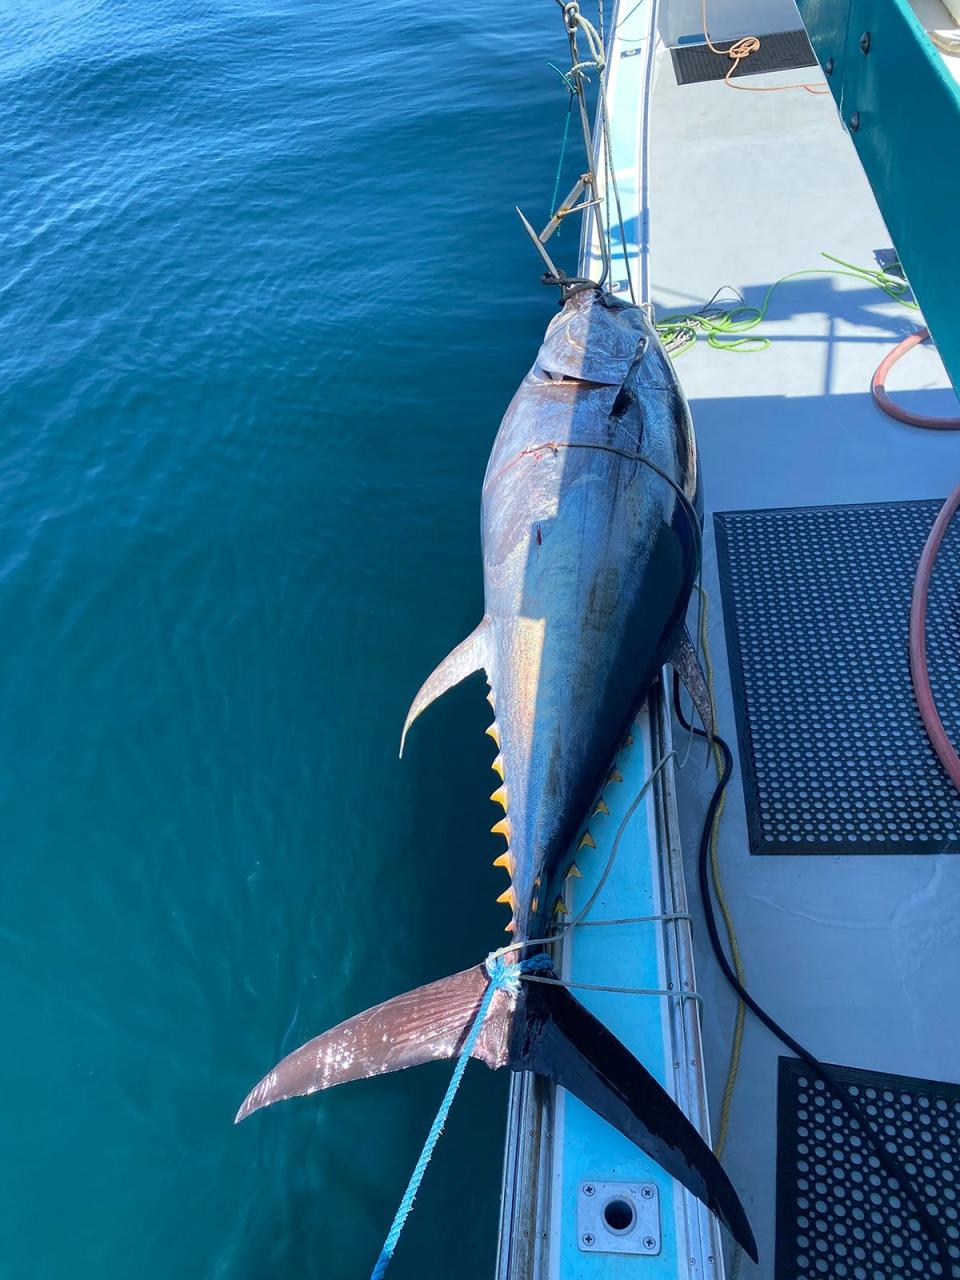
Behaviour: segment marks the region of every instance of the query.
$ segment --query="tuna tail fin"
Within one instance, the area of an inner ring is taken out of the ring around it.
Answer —
[[[684,627],[671,654],[666,660],[671,664],[690,695],[707,736],[711,741],[715,736],[715,727],[712,703],[708,684],[695,647],[688,630]]]
[[[675,1102],[626,1047],[561,985],[523,982],[518,996],[500,988],[494,995],[472,1055],[494,1069],[505,1065],[516,1071],[531,1070],[564,1087],[641,1148],[716,1214],[755,1261],[757,1254],[754,1238],[740,1201],[718,1160]],[[249,1093],[236,1115],[237,1122],[273,1102],[439,1059],[458,1056],[480,1008],[489,980],[484,966],[478,966],[404,994],[353,1017],[289,1054]]]
[[[436,1060],[457,1057],[476,1017],[489,980],[482,964],[408,992],[351,1017],[290,1053],[250,1091],[237,1112],[235,1123],[271,1103]],[[516,998],[501,989],[494,996],[473,1054],[495,1070],[507,1061],[507,1032]]]
[[[408,712],[402,733],[400,751],[402,757],[407,733],[414,720],[437,698],[475,672],[487,669],[488,658],[487,645],[488,620],[484,618],[474,631],[449,653],[426,680],[416,695]]]

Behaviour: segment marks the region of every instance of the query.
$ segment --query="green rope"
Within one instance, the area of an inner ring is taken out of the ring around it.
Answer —
[[[842,268],[815,268],[788,273],[769,286],[759,306],[747,305],[738,293],[739,302],[733,306],[716,305],[717,295],[698,311],[672,313],[657,321],[656,327],[670,355],[674,358],[690,349],[702,334],[706,335],[708,345],[715,349],[737,353],[751,353],[768,349],[771,345],[771,339],[751,332],[765,320],[775,291],[785,282],[802,277],[823,274],[849,277],[875,285],[894,301],[912,310],[919,310],[918,304],[909,297],[909,285],[903,278],[883,269],[865,268],[823,251],[822,256]]]
[[[576,87],[569,74],[551,62],[547,62],[547,66],[555,72],[561,78],[571,95],[577,92]]]
[[[557,203],[568,140],[574,97],[576,90],[568,74],[552,63],[546,64],[559,75],[569,92],[568,103],[553,193],[550,204],[551,217],[556,213]],[[559,235],[559,226],[557,231]]]

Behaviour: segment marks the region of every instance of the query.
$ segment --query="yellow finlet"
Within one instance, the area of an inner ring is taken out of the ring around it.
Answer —
[[[491,827],[491,833],[496,834],[501,834],[506,838],[509,844],[510,836],[510,827],[508,819],[505,817]]]
[[[498,727],[495,720],[486,730],[486,734],[492,738],[499,749],[500,743],[500,736]]]
[[[509,849],[497,857],[493,862],[493,867],[501,867],[505,869],[512,878],[514,873],[515,866],[513,856]]]
[[[623,779],[622,774],[615,768],[613,768],[608,776],[607,783],[622,783]]]
[[[610,811],[605,801],[601,798],[600,798],[593,812],[593,816],[604,814],[609,816]]]
[[[495,706],[495,700],[492,688],[489,688],[486,695],[486,699],[491,706],[491,707]]]
[[[490,800],[501,805],[502,808],[506,811],[508,807],[508,796],[506,786],[501,786],[494,791],[491,795]]]
[[[491,764],[491,769],[497,773],[501,780],[503,780],[505,775],[504,772],[503,755],[498,754]]]
[[[582,878],[582,874],[575,862],[570,865],[570,866],[566,874],[566,878]]]
[[[578,851],[586,847],[593,849],[596,849],[596,843],[589,830],[586,830],[582,836],[578,844],[577,849]]]
[[[515,890],[511,884],[496,900],[499,904],[505,904],[510,905],[512,909],[516,910],[516,899]]]
[[[504,932],[514,932],[516,928],[516,924],[515,919],[511,918],[509,922],[505,927]]]
[[[536,896],[534,896],[531,901],[531,910],[534,914],[537,912],[539,904],[539,898]]]
[[[568,909],[562,898],[558,896],[554,909],[554,916],[559,915],[564,915],[569,914]]]

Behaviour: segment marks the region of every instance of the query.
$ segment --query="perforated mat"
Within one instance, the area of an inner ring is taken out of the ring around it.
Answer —
[[[776,1280],[926,1280],[946,1273],[934,1262],[938,1254],[914,1216],[908,1194],[886,1174],[857,1124],[799,1059],[780,1058],[778,1088]],[[888,1150],[926,1202],[927,1209],[937,1221],[953,1259],[952,1276],[960,1276],[960,1086],[831,1065],[830,1070],[880,1130]]]
[[[917,710],[910,678],[907,641],[912,581],[922,548],[941,502],[931,501],[717,513],[715,523],[730,673],[734,696],[751,850],[755,853],[916,853],[960,850],[960,799],[930,747]],[[931,682],[948,735],[960,744],[960,529],[954,526],[941,547],[931,584],[927,636]]]
[[[805,31],[793,30],[760,36],[760,49],[741,60],[731,78],[775,71],[816,66],[817,61]],[[716,55],[704,42],[676,47],[670,50],[677,82],[680,85],[723,79],[730,70],[731,60],[725,52]],[[721,40],[717,47],[725,50],[733,42]]]

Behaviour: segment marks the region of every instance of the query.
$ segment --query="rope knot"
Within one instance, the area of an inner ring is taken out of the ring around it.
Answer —
[[[564,21],[568,31],[572,32],[581,23],[580,8],[577,0],[569,0],[563,6],[563,11]]]
[[[494,952],[485,960],[485,967],[490,980],[490,987],[496,990],[505,990],[513,997],[519,993],[521,980],[524,974],[542,972],[553,969],[553,965],[549,955],[541,953],[517,962],[507,962],[503,953]]]
[[[727,54],[731,59],[740,60],[756,52],[760,49],[760,40],[755,36],[748,36],[738,40],[728,49]]]
[[[492,987],[496,990],[505,990],[509,995],[516,996],[519,992],[520,986],[521,964],[516,962],[508,963],[503,956],[494,953],[486,958],[485,967]]]

